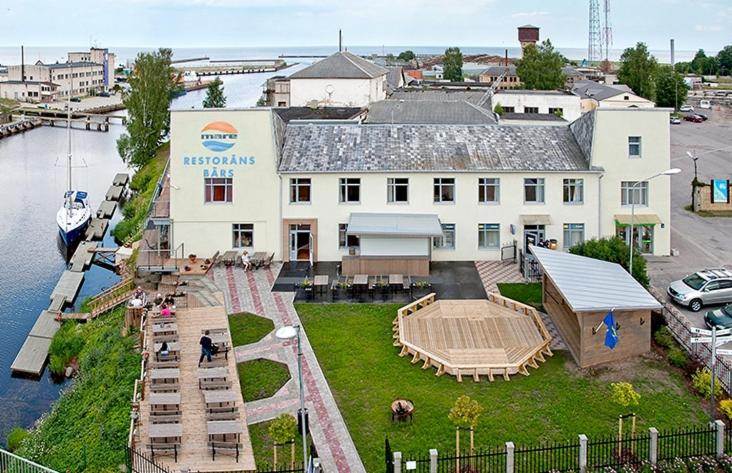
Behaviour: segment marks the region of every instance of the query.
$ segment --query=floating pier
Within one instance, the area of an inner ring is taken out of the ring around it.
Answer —
[[[102,240],[109,225],[109,221],[117,207],[117,203],[123,194],[129,179],[127,174],[120,173],[115,176],[113,182],[97,212],[97,217],[92,219],[85,233],[84,241],[80,242],[68,264],[68,269],[63,272],[50,296],[50,304],[47,310],[42,311],[11,366],[11,370],[13,374],[39,377],[42,373],[48,356],[48,351],[53,337],[60,327],[62,319],[88,320],[90,314],[63,314],[63,307],[73,304],[84,280],[85,272],[94,262],[95,257],[99,252],[97,240]]]

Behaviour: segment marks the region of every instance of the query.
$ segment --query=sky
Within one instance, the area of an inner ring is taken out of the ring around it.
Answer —
[[[556,46],[587,48],[588,0],[248,0],[5,0],[0,3],[0,46],[88,46],[92,44],[107,47],[222,47],[317,46],[337,44],[337,28],[343,28],[344,45],[479,46],[513,47],[517,42],[516,26],[530,23],[541,27],[541,39],[549,37]],[[611,0],[610,18],[613,29],[613,48],[622,49],[643,40],[652,49],[668,49],[669,38],[675,38],[677,50],[695,50],[700,48],[713,52],[732,42],[729,26],[732,22],[732,0]]]

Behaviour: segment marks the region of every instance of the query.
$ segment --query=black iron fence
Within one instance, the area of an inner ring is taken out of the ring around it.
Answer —
[[[562,472],[579,470],[579,461],[580,443],[578,439],[577,441],[561,442],[531,447],[516,447],[514,453],[514,471],[529,472],[555,471]]]
[[[657,457],[659,461],[680,458],[715,455],[717,448],[717,429],[714,427],[704,426],[702,427],[694,427],[683,429],[673,429],[666,432],[659,432],[658,437],[658,450]]]
[[[527,254],[521,249],[518,250],[519,258],[519,269],[523,277],[530,282],[537,282],[541,280],[542,273],[540,265],[533,255]]]
[[[587,443],[587,464],[595,468],[617,468],[623,465],[639,465],[650,458],[650,433],[643,434],[619,438],[616,436],[611,436],[589,439]]]
[[[126,459],[127,471],[134,473],[172,473],[172,470],[156,462],[153,457],[135,448],[127,448],[127,455]]]

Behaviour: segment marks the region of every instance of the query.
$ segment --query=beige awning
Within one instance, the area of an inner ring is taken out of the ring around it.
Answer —
[[[635,214],[632,218],[633,225],[654,225],[662,223],[659,217],[655,214]],[[617,224],[622,226],[631,225],[631,215],[624,215],[615,215],[614,217]]]
[[[551,225],[551,219],[550,215],[546,214],[533,214],[531,215],[520,215],[520,220],[523,225]]]

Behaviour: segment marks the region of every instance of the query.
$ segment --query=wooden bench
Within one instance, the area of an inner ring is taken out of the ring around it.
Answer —
[[[167,334],[163,334],[153,335],[153,341],[154,343],[171,342],[177,342],[178,340],[178,334],[176,333],[171,333]]]
[[[150,369],[175,368],[179,368],[180,366],[179,361],[176,356],[175,359],[158,361],[150,361]]]
[[[209,448],[212,454],[212,461],[215,461],[216,455],[217,453],[220,454],[235,456],[237,464],[238,463],[240,451],[242,447],[240,443],[236,442],[210,441],[209,444]]]
[[[182,417],[180,411],[169,411],[167,412],[160,411],[156,412],[151,412],[149,418],[151,424],[160,424],[177,423],[181,423],[181,419]]]
[[[176,463],[177,461],[177,454],[181,444],[175,443],[156,443],[158,442],[148,444],[148,447],[151,453],[152,459],[155,459],[155,455],[162,456],[173,456]]]
[[[208,362],[204,357],[204,361],[198,367],[202,368],[225,367],[228,366],[227,356],[218,356],[222,353],[220,351],[212,356],[212,361]]]
[[[238,420],[240,417],[240,413],[237,408],[236,410],[229,409],[228,411],[224,412],[208,412],[206,417],[207,421],[222,420]]]
[[[227,380],[217,379],[209,380],[203,379],[199,381],[199,388],[203,390],[229,389],[231,389],[231,385],[232,385],[231,381]]]
[[[179,383],[149,383],[151,393],[152,392],[175,392],[179,391]]]

